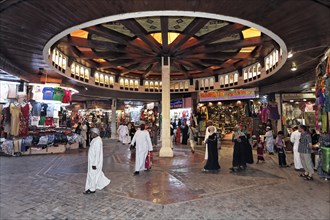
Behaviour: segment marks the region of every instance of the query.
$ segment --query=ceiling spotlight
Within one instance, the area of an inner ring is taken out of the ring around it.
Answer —
[[[286,57],[291,58],[293,57],[293,53],[294,52],[290,51],[288,52],[288,56]]]
[[[88,89],[86,86],[85,88],[86,92]]]
[[[293,62],[292,61],[291,70],[292,71],[296,71],[297,69],[297,65]]]

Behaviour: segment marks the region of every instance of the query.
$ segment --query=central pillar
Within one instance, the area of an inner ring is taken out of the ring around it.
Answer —
[[[116,124],[116,113],[117,103],[117,99],[112,99],[112,103],[111,110],[112,114],[111,117],[111,139],[117,139],[116,136],[117,131]]]
[[[161,138],[161,148],[159,153],[159,157],[173,157],[173,151],[171,148],[170,124],[170,58],[168,57],[162,57],[162,104],[162,111]]]

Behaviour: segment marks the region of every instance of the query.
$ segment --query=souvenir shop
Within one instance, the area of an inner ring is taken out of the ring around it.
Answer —
[[[143,123],[147,125],[151,124],[152,122],[156,122],[158,126],[159,120],[158,103],[155,102],[145,103],[138,101],[125,101],[121,103],[120,102],[118,107],[117,108],[116,114],[118,126],[121,123],[126,123],[133,122],[135,126],[139,125]]]
[[[191,104],[189,104],[186,100],[184,103],[184,100],[180,99],[181,100],[171,101],[170,106],[170,117],[171,121],[176,123],[178,126],[179,120],[181,125],[182,124],[185,122],[189,125],[192,117],[192,111]]]
[[[1,152],[7,155],[25,155],[34,154],[57,153],[63,153],[68,148],[74,148],[79,139],[77,135],[72,133],[71,128],[66,128],[66,111],[65,106],[71,102],[71,94],[79,92],[71,88],[67,88],[52,84],[33,84],[21,83],[18,85],[14,83],[1,82],[1,119],[0,123],[1,129]]]
[[[199,126],[199,132],[201,135],[205,133],[206,127],[206,122],[210,119],[217,128],[218,132],[225,133],[231,133],[236,125],[239,124],[246,127],[249,130],[253,131],[253,118],[257,118],[261,107],[261,102],[257,98],[256,89],[246,89],[244,90],[234,90],[226,91],[222,90],[214,91],[201,92],[199,96],[199,100],[200,102],[197,107],[196,115],[197,123]]]
[[[315,129],[322,133],[330,132],[330,48],[325,54],[325,55],[317,66],[315,70],[316,79],[315,88],[315,95],[316,99],[315,104]]]
[[[282,124],[285,131],[290,135],[291,128],[297,125],[303,124],[311,128],[315,128],[315,111],[316,107],[315,102],[315,95],[312,93],[289,93],[287,94],[282,94]]]

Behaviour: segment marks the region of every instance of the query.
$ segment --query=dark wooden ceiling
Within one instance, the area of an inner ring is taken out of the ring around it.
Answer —
[[[261,59],[273,50],[275,42],[269,37],[265,35],[249,37],[243,37],[242,31],[249,30],[250,27],[235,23],[218,20],[177,16],[172,17],[164,16],[162,17],[149,17],[134,19],[134,18],[101,24],[94,26],[88,27],[77,33],[83,33],[85,37],[77,36],[72,33],[59,40],[56,45],[63,52],[73,60],[100,71],[114,73],[119,76],[147,79],[161,80],[161,57],[171,57],[171,79],[186,79],[217,75],[239,69],[256,62]],[[158,42],[152,35],[158,33],[162,41]],[[240,52],[240,50],[249,47],[254,47],[248,52]],[[176,35],[173,40],[168,39],[171,34]]]
[[[59,77],[43,59],[42,51],[47,42],[54,36],[70,27],[92,20],[117,14],[144,11],[167,10],[190,11],[204,12],[240,18],[263,26],[283,39],[289,50],[295,52],[294,57],[287,62],[278,73],[252,86],[259,86],[263,92],[295,92],[304,90],[306,85],[302,86],[298,84],[287,87],[285,82],[299,78],[312,83],[314,78],[313,70],[324,52],[330,45],[330,9],[327,1],[302,0],[269,0],[209,0],[205,1],[195,0],[181,0],[177,1],[157,0],[143,0],[139,1],[129,0],[80,0],[60,1],[38,0],[8,0],[0,2],[0,68],[6,71],[33,81],[38,81],[38,69],[43,67],[50,76]],[[156,77],[159,69],[159,56],[168,55],[173,57],[172,71],[181,74],[175,74],[179,78],[192,78],[221,73],[226,70],[224,63],[226,59],[236,57],[240,64],[235,67],[241,67],[264,55],[276,45],[265,35],[252,39],[239,38],[230,42],[210,44],[225,37],[223,33],[237,34],[246,27],[235,23],[230,23],[224,27],[226,31],[218,29],[205,35],[197,36],[197,32],[212,21],[209,19],[193,18],[183,29],[179,31],[180,35],[171,45],[164,36],[162,46],[149,35],[152,31],[145,28],[138,19],[119,20],[120,25],[124,26],[132,35],[127,35],[110,28],[112,24],[105,24],[89,27],[85,29],[89,34],[89,38],[85,40],[68,37],[62,38],[59,43],[59,47],[67,54],[74,57],[72,47],[78,49],[85,46],[92,49],[91,52],[82,53],[75,57],[95,67],[121,75],[123,74],[132,77]],[[261,54],[256,55],[252,53],[245,57],[240,57],[238,52],[241,47],[254,45],[261,50]],[[170,17],[159,16],[160,32],[165,33],[171,31],[168,24]],[[298,66],[298,70],[294,72],[289,71],[293,60]],[[103,58],[107,61],[103,63],[95,62],[96,58]],[[99,42],[100,37],[107,38],[109,42]],[[66,84],[73,82],[65,79]],[[105,90],[99,89],[100,94]],[[180,12],[175,16],[180,17]],[[138,58],[143,53],[143,57]]]

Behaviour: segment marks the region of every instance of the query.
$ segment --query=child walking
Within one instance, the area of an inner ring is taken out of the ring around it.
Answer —
[[[283,139],[284,139],[284,135],[283,131],[279,131],[275,141],[275,144],[278,150],[278,155],[279,165],[281,168],[284,167],[288,167],[286,161],[286,160],[285,143]]]
[[[257,162],[256,162],[258,165],[259,161],[259,160],[265,162],[265,160],[263,156],[264,150],[264,145],[262,141],[260,140],[260,136],[257,136],[257,142],[253,145],[255,146],[252,146],[257,148]]]

